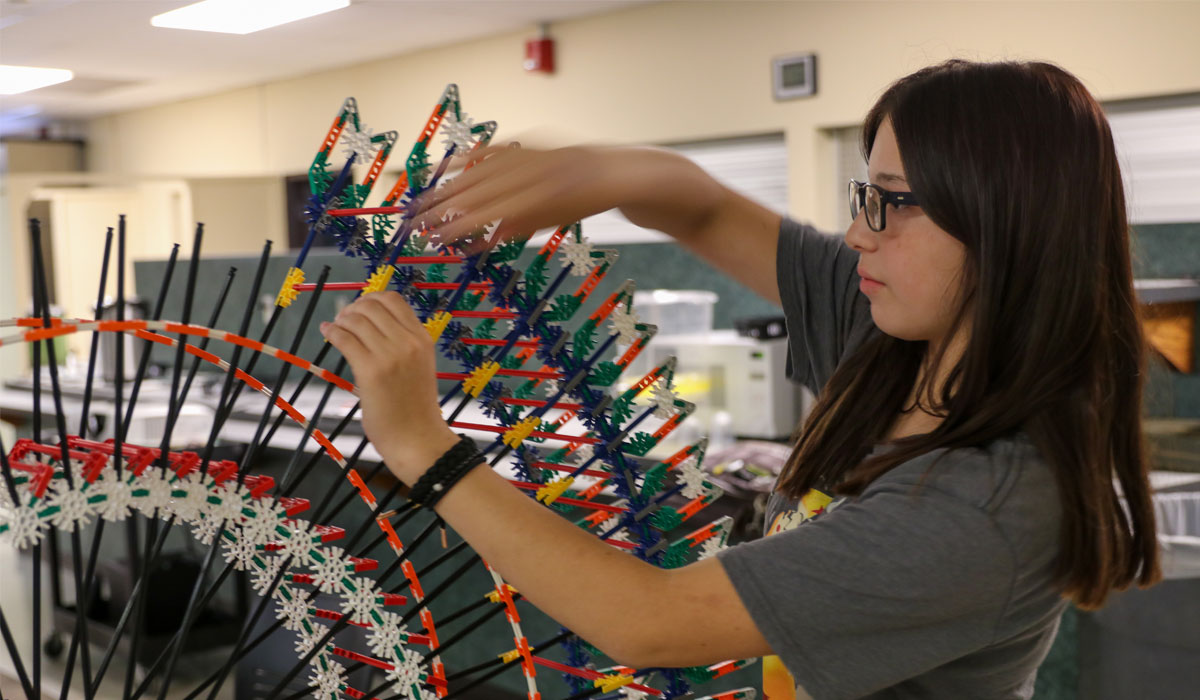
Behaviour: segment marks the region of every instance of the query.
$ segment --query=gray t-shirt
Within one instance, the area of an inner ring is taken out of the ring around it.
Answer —
[[[757,626],[799,686],[815,698],[1030,698],[1036,671],[1053,641],[1065,603],[1052,583],[1059,536],[1060,509],[1054,477],[1029,438],[1020,435],[970,449],[937,450],[898,466],[853,498],[831,498],[815,490],[796,503],[774,493],[767,508],[766,537],[725,550],[718,556]],[[857,255],[840,240],[785,218],[778,243],[778,280],[789,333],[792,378],[817,391],[828,381],[836,365],[874,332],[868,300],[858,291]]]

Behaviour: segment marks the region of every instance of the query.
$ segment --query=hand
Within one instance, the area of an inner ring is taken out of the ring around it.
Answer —
[[[497,242],[530,236],[538,230],[569,224],[591,215],[619,206],[630,194],[628,187],[629,166],[635,149],[591,147],[573,147],[551,150],[520,148],[513,146],[493,146],[462,157],[475,165],[435,191],[428,193],[418,200],[417,229],[429,228],[438,243],[450,243],[495,221],[501,222],[494,236]],[[448,214],[458,215],[449,221],[442,221]]]
[[[387,291],[363,296],[342,310],[334,321],[320,324],[321,332],[344,356],[352,368],[359,395],[364,432],[383,457],[390,470],[402,481],[411,486],[458,439],[442,418],[438,402],[434,343],[412,309],[399,293]]]

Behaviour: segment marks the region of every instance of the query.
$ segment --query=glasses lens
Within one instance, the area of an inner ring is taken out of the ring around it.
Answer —
[[[877,231],[881,230],[881,220],[882,204],[879,193],[874,187],[867,187],[865,190],[865,206],[868,223],[871,229]]]
[[[859,184],[853,180],[848,183],[848,190],[851,218],[852,221],[857,219],[859,211],[860,194],[861,190]]]

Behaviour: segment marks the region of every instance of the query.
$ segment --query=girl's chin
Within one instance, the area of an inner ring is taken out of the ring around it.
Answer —
[[[930,335],[901,322],[888,314],[876,303],[871,303],[871,309],[873,321],[878,329],[889,336],[908,341],[924,341],[929,339]]]

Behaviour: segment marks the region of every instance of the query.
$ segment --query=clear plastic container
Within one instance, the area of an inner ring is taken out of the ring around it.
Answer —
[[[633,309],[641,321],[657,325],[659,335],[676,335],[708,332],[712,330],[713,322],[713,309],[719,297],[715,292],[703,290],[684,290],[656,289],[636,292],[634,296]]]

